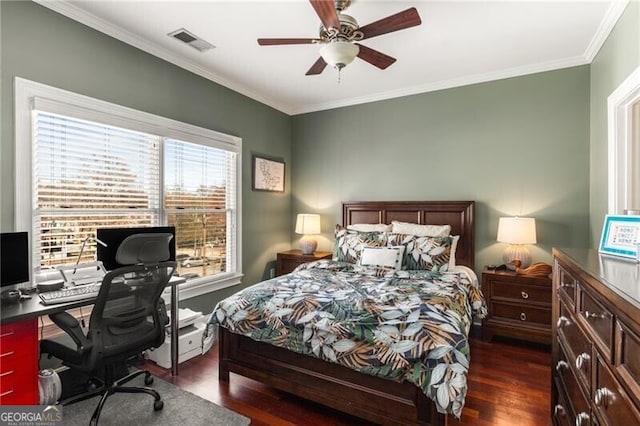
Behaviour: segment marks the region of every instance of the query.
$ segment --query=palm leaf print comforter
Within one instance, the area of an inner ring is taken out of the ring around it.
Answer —
[[[425,271],[381,271],[348,263],[323,260],[300,266],[292,273],[251,286],[220,302],[215,308],[211,321],[237,334],[348,367],[367,374],[400,381],[405,380],[416,385],[435,402],[438,411],[460,417],[467,389],[467,375],[470,358],[468,336],[473,314],[482,317],[486,314],[486,306],[473,272],[467,268],[459,272],[438,273]]]

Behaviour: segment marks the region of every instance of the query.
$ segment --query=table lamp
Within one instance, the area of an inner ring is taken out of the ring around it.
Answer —
[[[520,268],[527,268],[531,263],[531,254],[524,244],[533,244],[537,243],[536,236],[535,218],[517,217],[501,217],[499,221],[497,237],[497,242],[504,242],[509,244],[503,254],[503,261],[508,267],[513,260],[520,260],[521,263]]]
[[[308,255],[313,254],[317,247],[317,241],[312,237],[309,236],[315,234],[320,234],[320,216],[316,214],[298,214],[297,217],[295,231],[298,234],[302,234],[303,236],[300,241],[300,248],[303,254]]]

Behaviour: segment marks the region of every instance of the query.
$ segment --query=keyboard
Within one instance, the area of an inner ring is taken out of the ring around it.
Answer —
[[[99,292],[100,284],[86,284],[84,285],[70,287],[59,290],[41,293],[39,295],[41,302],[45,305],[49,305],[66,303],[76,301],[96,298]]]

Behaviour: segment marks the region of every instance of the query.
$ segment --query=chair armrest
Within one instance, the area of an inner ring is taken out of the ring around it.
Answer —
[[[55,324],[63,330],[71,337],[78,347],[78,352],[83,352],[91,347],[91,342],[87,338],[82,330],[78,321],[73,316],[66,312],[60,312],[58,313],[50,314],[49,317]]]

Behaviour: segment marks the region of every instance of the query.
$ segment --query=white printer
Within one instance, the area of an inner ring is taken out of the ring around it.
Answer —
[[[178,355],[178,364],[207,352],[211,347],[215,340],[215,334],[210,330],[206,333],[208,317],[199,312],[188,309],[180,308],[178,318],[179,322]],[[168,335],[164,343],[158,348],[147,351],[148,358],[164,368],[171,368],[171,343]],[[171,327],[167,327],[168,334]]]

